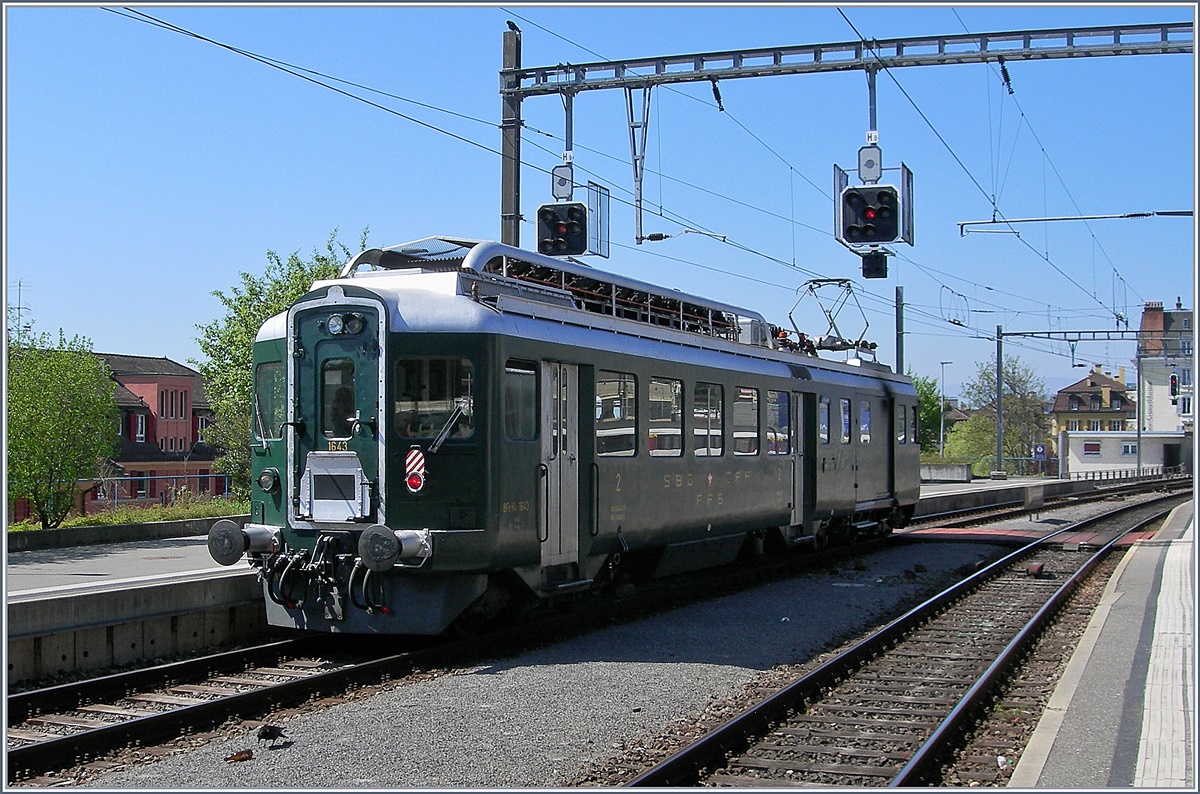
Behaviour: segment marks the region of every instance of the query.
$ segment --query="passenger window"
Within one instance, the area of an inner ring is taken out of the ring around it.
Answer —
[[[743,387],[738,387],[736,399],[733,408],[734,440],[734,455],[758,455],[759,448],[758,389]]]
[[[791,453],[791,430],[789,393],[770,390],[768,394],[767,413],[767,455],[787,455]]]
[[[847,444],[851,443],[851,400],[844,398],[840,400],[841,416],[841,444]]]
[[[651,456],[682,456],[682,382],[670,379],[651,378],[649,388],[648,451]]]
[[[918,443],[918,413],[917,406],[913,406],[911,412],[909,442],[914,444]]]
[[[322,433],[327,438],[349,438],[351,434],[351,424],[355,409],[354,364],[349,358],[328,359],[323,363],[321,372],[322,416]]]
[[[596,389],[596,455],[601,456],[634,456],[636,452],[636,436],[637,382],[632,374],[601,371],[597,374]]]
[[[474,432],[473,411],[473,393],[474,389],[473,366],[469,360],[458,358],[433,358],[429,359],[399,359],[393,371],[393,427],[400,438],[434,438],[449,426],[448,438],[459,439],[470,437]]]
[[[865,444],[869,444],[871,440],[871,405],[869,400],[860,400],[860,418],[859,422],[860,436],[860,443]]]
[[[717,384],[697,383],[694,389],[693,415],[695,424],[694,429],[695,444],[694,455],[711,457],[723,455],[723,387]]]
[[[819,440],[821,444],[830,444],[830,413],[831,405],[828,398],[822,397],[819,403],[818,422]]]
[[[511,359],[506,363],[503,384],[504,410],[504,422],[506,437],[511,440],[537,440],[537,381],[536,368],[533,362]]]
[[[907,439],[907,406],[902,405],[898,405],[896,418],[897,440],[898,444],[905,444]]]
[[[283,362],[271,362],[258,365],[255,374],[255,408],[254,437],[258,440],[281,439],[281,428],[286,419],[286,382]],[[138,413],[136,437],[139,441],[145,439],[145,416]]]

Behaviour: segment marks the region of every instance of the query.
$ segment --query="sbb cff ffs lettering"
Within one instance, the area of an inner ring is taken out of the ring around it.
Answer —
[[[542,205],[539,209],[537,215],[538,252],[548,255],[576,255],[586,253],[588,246],[587,209],[584,204],[575,202]]]
[[[899,236],[898,190],[892,186],[873,185],[844,188],[842,195],[842,240],[849,245],[893,243]]]

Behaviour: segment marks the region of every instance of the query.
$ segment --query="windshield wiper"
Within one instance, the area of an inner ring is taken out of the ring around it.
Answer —
[[[436,453],[449,434],[456,421],[463,416],[463,410],[461,405],[456,404],[454,409],[428,449],[429,454]]]
[[[262,448],[267,450],[268,446],[264,424],[261,414],[261,409],[258,394],[254,394],[254,409],[255,423],[258,431],[259,437],[262,442]]]

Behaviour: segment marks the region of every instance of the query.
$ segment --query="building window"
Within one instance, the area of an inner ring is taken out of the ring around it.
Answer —
[[[1122,447],[1121,456],[1137,456],[1138,446],[1136,442],[1123,442]]]
[[[1080,407],[1080,403],[1078,397],[1071,397],[1069,403],[1069,410],[1074,411],[1078,411]]]
[[[187,391],[180,391],[180,418],[187,418],[187,412],[186,408],[187,404]]]
[[[601,456],[632,456],[636,455],[637,383],[634,374],[600,371],[596,378],[596,455]]]
[[[1189,367],[1185,367],[1180,370],[1179,386],[1192,386],[1192,369]]]
[[[1111,406],[1113,410],[1121,410],[1123,406],[1123,402],[1122,398],[1118,396],[1114,396],[1112,399],[1112,404]]]
[[[1087,424],[1087,430],[1094,432],[1101,430],[1101,420],[1089,420]]]
[[[1102,403],[1099,398],[1093,397],[1090,403],[1090,409],[1093,411],[1098,411],[1102,409]]]
[[[1192,412],[1192,402],[1191,397],[1184,396],[1179,398],[1180,402],[1180,415],[1190,415]]]
[[[136,414],[136,431],[135,440],[138,442],[145,442],[146,438],[146,414]]]
[[[1070,431],[1080,431],[1082,428],[1082,424],[1081,420],[1069,420],[1067,429]]]
[[[1181,355],[1190,357],[1192,354],[1192,341],[1189,339],[1185,339],[1180,341],[1180,351]]]
[[[1111,420],[1109,423],[1109,431],[1115,431],[1119,432],[1125,430],[1125,422],[1122,420]]]
[[[159,414],[160,418],[166,418],[167,414],[167,397],[165,391],[160,391],[160,410]]]
[[[1084,442],[1083,447],[1083,454],[1086,456],[1100,456],[1101,452],[1101,447],[1100,442]]]

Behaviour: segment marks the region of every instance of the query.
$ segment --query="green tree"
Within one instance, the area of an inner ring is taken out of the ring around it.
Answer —
[[[1033,444],[1044,437],[1046,421],[1042,408],[1045,391],[1045,382],[1017,358],[1005,356],[1001,374],[1003,434],[1002,449],[1005,471],[1016,474],[1018,467],[1014,460],[1031,457]],[[994,470],[996,446],[995,420],[996,406],[995,356],[987,362],[980,363],[975,378],[963,385],[962,393],[964,404],[975,412],[968,420],[957,424],[947,438],[946,455],[979,459],[974,468],[977,475]]]
[[[266,251],[267,265],[261,276],[241,272],[238,284],[227,292],[213,291],[225,308],[224,316],[197,328],[202,334],[197,340],[206,361],[194,361],[205,380],[206,393],[214,414],[214,422],[206,429],[204,440],[222,452],[213,467],[218,471],[230,475],[231,489],[235,496],[246,498],[250,492],[250,463],[253,342],[261,325],[269,318],[285,310],[299,297],[307,292],[315,280],[334,277],[353,252],[340,242],[336,228],[327,238],[324,250],[314,249],[309,260],[301,259],[297,250],[284,259],[273,250]],[[366,247],[368,228],[360,234],[360,250]]]
[[[910,369],[909,374],[917,391],[919,403],[918,439],[922,453],[934,453],[939,452],[942,411],[941,393],[936,379],[914,374]]]
[[[96,478],[106,458],[112,455],[116,445],[118,413],[115,398],[115,382],[106,364],[91,352],[90,340],[76,336],[68,340],[60,328],[57,343],[47,334],[34,333],[29,326],[16,327],[10,322],[7,355],[7,466],[9,502],[25,498],[44,529],[59,526],[71,510],[78,481]]]

